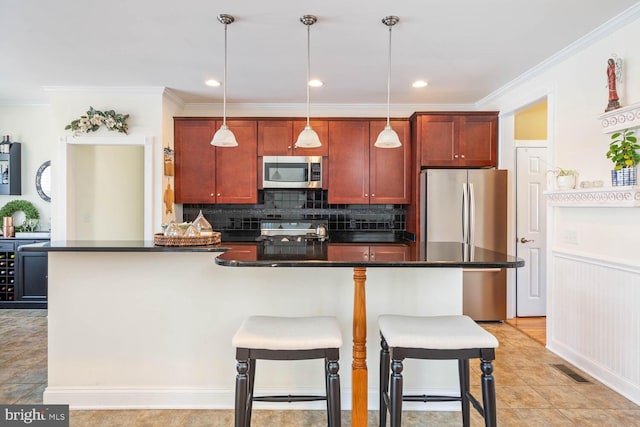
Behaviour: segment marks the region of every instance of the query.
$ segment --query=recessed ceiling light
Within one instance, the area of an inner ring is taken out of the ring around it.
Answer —
[[[221,84],[219,81],[212,79],[210,79],[205,82],[206,86],[217,87],[221,86]]]
[[[417,80],[419,81],[415,81],[412,85],[412,87],[417,88],[423,88],[427,86],[428,86],[428,82],[427,82],[423,80]]]
[[[321,81],[317,79],[313,79],[309,81],[309,86],[314,87],[320,87],[324,85],[325,84]]]

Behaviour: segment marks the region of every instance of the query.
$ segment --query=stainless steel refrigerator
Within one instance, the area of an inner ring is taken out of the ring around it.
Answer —
[[[426,169],[421,172],[421,215],[422,223],[420,241],[449,241],[460,242],[506,254],[507,244],[507,171],[495,169]],[[463,274],[463,313],[478,321],[496,321],[506,319],[506,269],[488,268],[486,269],[464,269]]]

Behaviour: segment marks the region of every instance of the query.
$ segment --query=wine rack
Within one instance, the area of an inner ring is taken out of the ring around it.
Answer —
[[[0,302],[11,302],[16,300],[17,291],[15,286],[16,278],[16,258],[14,242],[2,242],[0,245]]]
[[[7,308],[47,308],[47,274],[48,256],[43,253],[19,252],[18,249],[21,245],[44,242],[48,240],[32,240],[7,238],[0,241],[0,309]]]

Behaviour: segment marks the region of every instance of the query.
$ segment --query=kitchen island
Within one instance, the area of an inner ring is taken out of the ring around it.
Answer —
[[[345,345],[341,352],[343,409],[351,409],[350,395],[356,395],[372,410],[378,405],[377,370],[361,371],[373,387],[352,391],[352,380],[346,367],[350,362],[348,342],[355,308],[364,308],[364,277],[357,278],[355,307],[353,293],[352,268],[360,276],[368,266],[366,315],[355,313],[363,327],[356,331],[358,347],[368,345],[369,363],[376,365],[378,348],[377,315],[384,313],[419,315],[457,314],[462,312],[462,266],[487,267],[522,266],[522,260],[455,243],[430,245],[409,244],[357,245],[327,243],[309,259],[267,251],[261,243],[229,244],[205,248],[159,248],[147,242],[53,242],[47,246],[23,248],[27,251],[47,251],[49,255],[49,306],[48,385],[44,395],[44,403],[68,403],[73,408],[233,408],[235,353],[230,339],[244,318],[253,314],[295,316],[324,314],[337,317],[343,328]],[[305,361],[292,368],[272,363],[256,377],[256,390],[267,393],[282,388],[307,394],[322,392],[324,385],[322,374],[316,378],[311,374],[323,370],[308,368],[318,361]],[[412,367],[434,378],[429,390],[453,394],[457,389],[456,364],[426,363]],[[274,408],[323,408],[322,402],[302,405],[271,404],[263,406]],[[455,403],[439,403],[430,409],[455,409]],[[417,387],[408,381],[406,388],[411,391]]]

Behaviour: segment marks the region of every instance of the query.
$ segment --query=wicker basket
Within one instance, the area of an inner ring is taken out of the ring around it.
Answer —
[[[165,236],[161,233],[154,234],[154,245],[159,246],[205,246],[219,244],[221,240],[221,232],[213,232],[213,235],[209,236],[190,237],[180,236]]]

